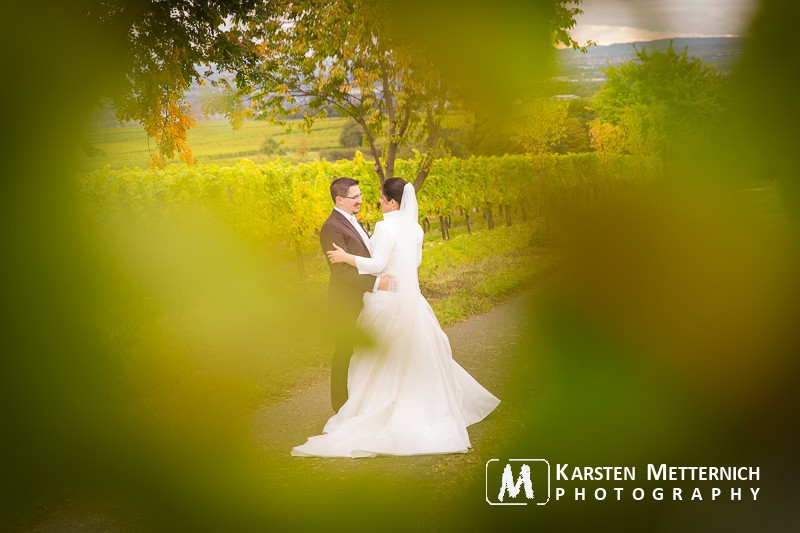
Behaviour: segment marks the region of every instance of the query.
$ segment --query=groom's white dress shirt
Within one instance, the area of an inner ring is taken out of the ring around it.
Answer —
[[[371,255],[372,251],[370,240],[369,237],[359,223],[355,215],[346,212],[334,206],[334,209],[347,218],[347,219],[359,235],[367,248]]]

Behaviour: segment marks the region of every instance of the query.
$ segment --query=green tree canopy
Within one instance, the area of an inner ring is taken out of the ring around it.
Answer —
[[[501,9],[478,2],[442,2],[434,6],[417,2],[354,0],[247,1],[209,0],[155,0],[133,3],[122,0],[87,3],[86,14],[99,25],[107,27],[127,64],[112,96],[119,119],[140,122],[156,143],[160,157],[173,157],[175,150],[187,163],[193,160],[185,136],[192,123],[185,96],[192,83],[210,81],[225,93],[215,100],[234,125],[247,117],[280,119],[301,113],[307,127],[330,110],[354,119],[363,131],[380,180],[393,176],[398,147],[413,142],[423,148],[415,184],[420,187],[434,158],[446,147],[440,136],[443,116],[461,100],[468,85],[483,87],[485,94],[494,91],[500,103],[510,95],[499,92],[513,80],[542,74],[551,43],[579,46],[569,35],[581,0],[548,0],[534,5],[522,0],[514,0]],[[513,26],[486,23],[485,15],[513,22]],[[232,73],[232,80],[215,78],[215,71]],[[531,65],[541,66],[533,73]]]
[[[143,125],[148,136],[155,141],[157,150],[153,158],[157,164],[161,158],[172,158],[176,152],[186,163],[194,160],[185,136],[194,123],[185,96],[193,82],[204,83],[207,75],[198,67],[218,63],[241,53],[240,36],[233,23],[253,13],[259,3],[254,0],[155,0],[132,2],[128,0],[82,0],[78,4],[90,26],[103,34],[111,62],[121,64],[120,69],[107,73],[114,78],[109,81],[106,96],[111,100],[120,121],[134,121]],[[266,2],[259,10],[270,9]]]
[[[657,153],[663,156],[673,156],[681,148],[707,139],[721,119],[725,108],[723,78],[714,68],[698,58],[689,57],[687,50],[680,54],[675,51],[671,43],[665,51],[641,49],[636,51],[636,59],[617,66],[606,69],[607,81],[594,98],[593,106],[600,121],[621,126],[625,132],[627,151],[633,153]]]
[[[398,21],[406,21],[408,6],[401,7],[398,2],[375,2],[371,0],[304,0],[284,2],[275,10],[251,17],[241,22],[242,42],[248,44],[248,52],[234,56],[221,66],[236,73],[236,91],[253,100],[254,116],[279,121],[288,116],[302,114],[309,129],[317,117],[324,116],[331,110],[353,119],[361,128],[381,183],[395,175],[395,163],[400,146],[413,143],[421,147],[421,157],[414,181],[418,190],[426,178],[434,159],[446,150],[441,130],[443,117],[463,98],[464,78],[450,75],[455,63],[435,59],[448,56],[449,48],[434,38],[435,48],[398,30]],[[555,32],[543,40],[550,45],[554,38],[569,45],[573,43],[566,30],[574,25],[574,16],[579,10],[567,5],[579,3],[558,0],[548,4],[551,9],[543,27]],[[439,13],[412,9],[416,17],[430,22],[438,19]],[[447,36],[450,30],[443,26],[437,30]]]

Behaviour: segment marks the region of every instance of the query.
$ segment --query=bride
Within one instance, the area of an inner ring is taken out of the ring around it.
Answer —
[[[393,275],[397,285],[394,292],[378,291],[365,293],[359,324],[374,340],[374,345],[357,348],[351,359],[348,376],[348,400],[326,424],[322,435],[310,437],[305,444],[292,448],[292,456],[369,457],[380,455],[411,455],[467,452],[471,446],[466,428],[487,416],[499,404],[498,400],[452,359],[450,344],[427,301],[420,292],[417,271],[421,261],[423,232],[418,223],[418,205],[413,185],[400,178],[390,178],[382,186],[381,204],[385,219],[377,224],[371,240],[372,258],[356,257],[338,248],[327,253],[332,263],[347,263],[357,268],[360,274]]]

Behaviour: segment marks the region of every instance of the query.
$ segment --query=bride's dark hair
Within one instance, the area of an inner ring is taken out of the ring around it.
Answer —
[[[384,196],[389,200],[394,199],[400,206],[404,188],[407,182],[407,181],[402,178],[395,177],[385,180],[382,189]]]

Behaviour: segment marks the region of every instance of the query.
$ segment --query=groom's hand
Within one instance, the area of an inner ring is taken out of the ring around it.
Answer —
[[[394,276],[390,275],[381,276],[378,286],[379,290],[390,291],[395,285],[394,280]]]

